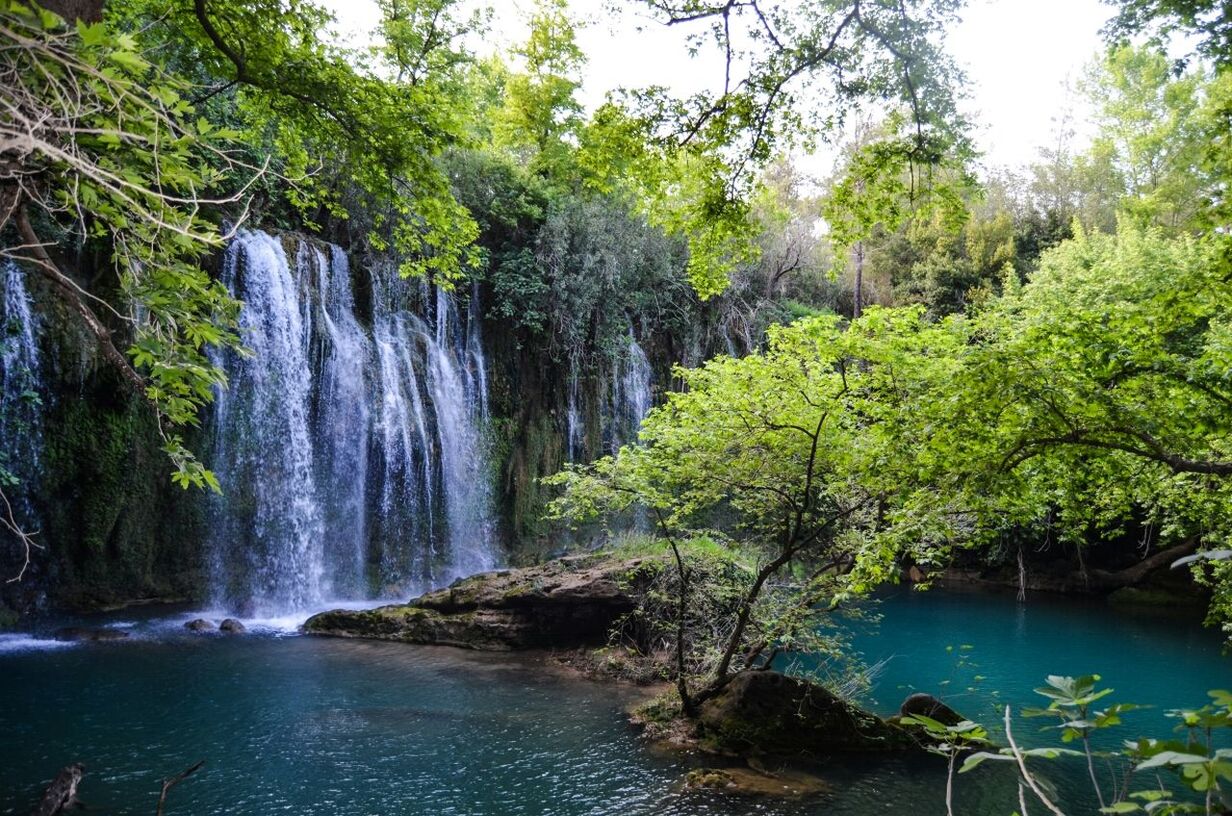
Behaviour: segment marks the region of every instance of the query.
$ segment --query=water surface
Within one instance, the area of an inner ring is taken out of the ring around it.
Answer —
[[[183,614],[166,622],[111,619],[136,634],[125,642],[49,646],[37,633],[0,637],[0,813],[27,814],[49,776],[69,761],[82,761],[89,770],[80,795],[99,814],[152,814],[161,779],[205,758],[206,767],[171,792],[168,814],[465,814],[469,816],[615,814],[822,814],[943,813],[944,778],[939,760],[931,756],[832,763],[824,772],[834,789],[828,796],[794,802],[737,799],[680,790],[679,780],[695,760],[662,755],[641,745],[623,713],[637,692],[578,680],[530,659],[397,644],[288,636],[269,629],[238,637],[188,635],[179,628]],[[881,602],[879,625],[862,624],[854,643],[871,661],[887,660],[868,704],[888,713],[913,689],[942,690],[964,714],[992,722],[1001,703],[1036,705],[1030,690],[1047,673],[1100,671],[1122,700],[1155,704],[1126,730],[1160,733],[1165,708],[1203,702],[1206,689],[1232,685],[1232,664],[1220,654],[1219,637],[1188,622],[1120,616],[1105,606],[1036,599],[1024,608],[1001,596],[896,592]],[[961,778],[955,798],[959,814],[1009,813],[1016,793],[1011,775],[996,767]],[[1064,790],[1076,790],[1080,775],[1064,767],[1048,773]],[[1034,720],[1019,737],[1026,743],[1044,742]]]

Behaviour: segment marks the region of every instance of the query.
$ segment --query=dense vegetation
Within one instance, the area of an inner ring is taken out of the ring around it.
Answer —
[[[478,280],[509,337],[565,370],[619,355],[632,325],[671,339],[675,388],[645,420],[638,443],[552,478],[559,518],[645,518],[675,559],[661,608],[675,651],[675,682],[686,715],[746,670],[768,667],[782,650],[827,648],[820,625],[828,610],[914,566],[928,574],[966,556],[1017,563],[1035,542],[1058,541],[1081,553],[1098,540],[1141,539],[1144,563],[1185,565],[1213,592],[1209,618],[1232,638],[1232,52],[1219,3],[1125,1],[1109,29],[1110,48],[1082,85],[1098,106],[1097,137],[1080,151],[1066,128],[1027,172],[980,172],[953,97],[957,76],[938,44],[959,5],[951,0],[845,3],[645,2],[664,23],[692,27],[691,47],[717,49],[727,70],[717,91],[677,99],[663,88],[627,88],[590,112],[578,101],[584,57],[564,0],[538,3],[525,41],[506,57],[479,54],[486,18],[451,0],[380,0],[380,36],[366,49],[341,48],[328,37],[329,14],[308,2],[133,0],[31,3],[0,0],[0,254],[44,281],[91,335],[105,364],[148,405],[177,484],[217,489],[217,481],[186,440],[224,378],[216,352],[239,348],[238,303],[210,272],[212,256],[243,223],[315,234],[448,288]],[[842,145],[833,177],[805,180],[787,156],[819,139]],[[1163,744],[1138,747],[1137,760],[1228,778],[1226,756],[1204,765]],[[1093,679],[1052,683],[1053,713],[1094,702]],[[28,556],[34,543],[6,499],[0,523]],[[1197,54],[1170,59],[1162,38],[1178,30],[1194,36]],[[19,488],[18,467],[0,450],[0,490]],[[1115,575],[1082,566],[1083,581],[1115,587]],[[1195,718],[1226,726],[1227,699]],[[979,742],[975,730],[943,732],[955,745]],[[716,569],[736,576],[715,599]],[[717,615],[726,621],[699,635],[696,622]]]
[[[1196,580],[1214,588],[1209,620],[1232,635],[1228,588],[1230,438],[1228,208],[1228,53],[1217,40],[1203,45],[1212,61],[1171,62],[1157,44],[1116,43],[1085,81],[1099,112],[1099,131],[1088,151],[1072,152],[1065,133],[1026,179],[1003,174],[972,191],[958,143],[930,171],[944,180],[926,201],[915,201],[909,162],[899,160],[902,125],[894,119],[852,145],[823,203],[834,249],[862,289],[842,316],[809,317],[769,329],[765,348],[742,358],[720,357],[678,374],[685,386],[646,419],[639,444],[555,479],[566,488],[556,512],[573,520],[624,514],[633,506],[647,507],[678,557],[678,644],[685,640],[691,568],[675,543],[702,533],[756,554],[749,585],[714,647],[721,656],[679,686],[685,707],[715,694],[738,672],[815,629],[828,606],[899,575],[904,564],[939,570],[966,547],[996,558],[1016,557],[1024,583],[1023,548],[1050,541],[1072,544],[1081,555],[1096,540],[1141,539],[1151,566],[1190,565]],[[1080,566],[1083,584],[1113,590],[1117,576]],[[1146,24],[1135,6],[1117,20],[1116,32]]]

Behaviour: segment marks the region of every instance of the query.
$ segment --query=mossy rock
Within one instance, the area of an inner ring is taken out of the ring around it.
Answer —
[[[823,757],[843,753],[881,753],[913,749],[918,745],[908,732],[840,698],[819,684],[769,671],[745,671],[734,677],[718,695],[704,703],[700,710],[699,723],[703,747],[714,752],[746,756],[766,755],[799,758]]]
[[[591,555],[557,560],[537,567],[490,572],[461,579],[446,588],[428,593],[409,603],[362,611],[335,610],[314,616],[304,624],[305,633],[391,640],[413,643],[446,645],[485,650],[544,648],[570,648],[605,643],[613,624],[637,604],[629,588],[617,579],[630,568],[630,561],[608,560]]]

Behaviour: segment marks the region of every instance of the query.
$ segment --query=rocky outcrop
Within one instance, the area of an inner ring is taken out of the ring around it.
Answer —
[[[948,726],[956,725],[966,719],[936,697],[926,693],[914,693],[905,699],[900,708],[900,716],[907,717],[924,716]]]
[[[553,561],[540,566],[486,573],[466,578],[410,602],[361,611],[335,610],[315,615],[304,624],[304,631],[312,634],[392,640],[411,643],[448,645],[483,650],[546,648],[571,648],[604,644],[616,620],[634,608],[643,584],[644,565],[655,559],[642,558],[619,560],[594,556],[578,556]]]
[[[212,631],[216,628],[212,622],[203,618],[197,618],[184,624],[185,628],[194,632],[205,632]]]
[[[80,806],[77,796],[77,790],[85,773],[85,767],[80,763],[73,763],[61,769],[49,785],[32,816],[55,816],[75,810]]]
[[[702,704],[698,722],[702,747],[713,751],[742,755],[773,755],[797,758],[819,758],[842,753],[870,753],[912,749],[918,743],[903,729],[857,707],[817,684],[771,671],[746,671],[734,677],[718,695]]]
[[[228,618],[223,620],[219,626],[219,631],[231,634],[238,634],[246,632],[246,627],[242,622],[234,618]]]

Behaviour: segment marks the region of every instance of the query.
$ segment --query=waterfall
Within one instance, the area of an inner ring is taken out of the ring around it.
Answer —
[[[326,559],[333,565],[330,588],[333,594],[361,598],[365,591],[366,535],[366,479],[372,407],[368,400],[368,374],[373,346],[356,318],[347,255],[333,246],[328,261],[319,250],[300,244],[299,265],[309,261],[316,267],[317,318],[322,329],[316,358],[321,360],[316,397],[316,443],[321,462],[317,484],[326,486],[322,498],[325,546],[331,550]]]
[[[301,278],[303,253],[292,271],[280,240],[264,233],[245,233],[234,240],[224,262],[223,283],[245,302],[240,314],[240,335],[249,354],[228,353],[222,360],[230,385],[218,395],[214,426],[216,444],[212,463],[221,483],[224,495],[216,502],[211,555],[217,602],[238,609],[249,604],[265,612],[305,608],[323,599],[325,574],[324,523],[315,478],[315,435],[310,423],[314,381],[311,350],[312,330],[307,281]]]
[[[291,264],[279,239],[260,232],[241,232],[227,250],[223,281],[242,301],[241,336],[251,355],[228,353],[220,359],[230,379],[213,414],[214,462],[224,493],[215,503],[211,560],[215,601],[223,607],[278,612],[309,608],[328,599],[399,595],[420,591],[496,565],[490,481],[483,431],[487,416],[487,378],[476,289],[463,313],[452,293],[403,281],[390,266],[364,271],[372,292],[370,320],[361,319],[345,254],[335,246],[325,253],[302,241]]]
[[[609,423],[610,427],[609,440],[611,452],[615,453],[622,445],[635,442],[642,421],[652,406],[653,371],[646,354],[629,328],[628,343],[621,358],[613,369],[612,379]]]
[[[581,404],[580,374],[581,362],[577,353],[570,353],[569,358],[569,371],[567,384],[566,441],[567,462],[577,463],[582,461],[585,454],[585,430]]]
[[[27,486],[38,477],[42,444],[41,397],[45,390],[42,382],[38,343],[38,329],[30,297],[25,285],[26,275],[16,263],[7,259],[2,265],[3,293],[0,316],[0,476],[6,474]],[[20,489],[9,497],[14,503],[14,511],[20,523],[33,523],[32,512],[26,499],[27,490]]]

